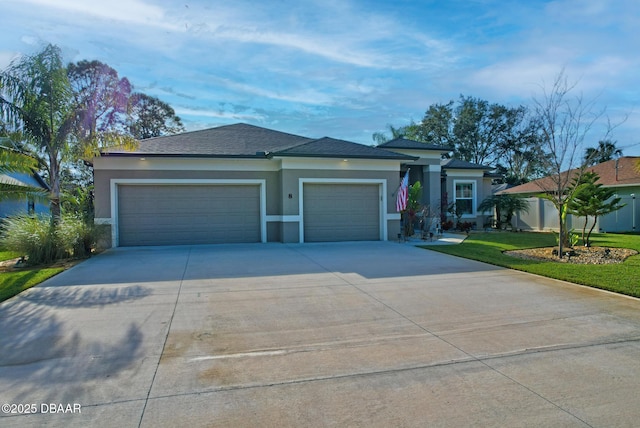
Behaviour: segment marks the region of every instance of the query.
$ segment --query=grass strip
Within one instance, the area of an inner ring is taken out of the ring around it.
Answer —
[[[28,269],[17,271],[4,272],[0,273],[0,302],[8,299],[31,287],[32,287],[61,272],[65,269],[61,267],[56,267],[54,268]]]
[[[446,246],[422,246],[421,248],[479,261],[495,265],[598,288],[640,298],[640,255],[631,256],[622,263],[598,265],[562,263],[551,261],[524,260],[506,255],[502,252],[508,250],[555,246],[555,237],[550,233],[479,232],[471,234],[462,244]],[[640,235],[612,234],[593,234],[592,239],[592,245],[600,247],[613,247],[634,249],[640,253]]]

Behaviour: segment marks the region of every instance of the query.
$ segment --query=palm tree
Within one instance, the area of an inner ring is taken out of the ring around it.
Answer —
[[[591,172],[586,172],[575,184],[577,188],[573,198],[568,205],[569,212],[580,217],[585,217],[585,221],[582,232],[582,239],[585,247],[591,246],[590,237],[599,217],[616,211],[626,205],[620,203],[622,198],[615,196],[616,189],[609,188],[604,188],[602,184],[597,182],[600,178],[597,173]],[[589,215],[593,217],[593,222],[587,234],[588,219]]]
[[[0,115],[6,123],[21,131],[24,136],[46,160],[46,168],[50,183],[50,194],[51,214],[55,221],[60,218],[60,175],[62,163],[69,154],[71,147],[70,135],[75,120],[71,89],[62,60],[60,48],[49,44],[43,51],[32,56],[25,56],[14,62],[0,75]]]
[[[391,135],[390,139],[385,132],[377,132],[373,133],[372,138],[377,146],[384,143],[398,138],[402,138],[406,137],[407,131],[411,125],[407,126],[395,127],[391,124],[387,124],[387,128]]]
[[[586,166],[591,166],[617,158],[621,157],[623,155],[622,150],[617,148],[615,142],[608,140],[599,141],[597,148],[587,148],[585,151],[584,161]]]
[[[503,223],[505,226],[510,225],[514,214],[522,212],[528,212],[530,207],[529,203],[522,197],[510,194],[502,194],[498,195],[494,194],[484,199],[478,207],[478,211],[483,212],[491,211],[495,209],[496,215],[496,229],[502,229]]]

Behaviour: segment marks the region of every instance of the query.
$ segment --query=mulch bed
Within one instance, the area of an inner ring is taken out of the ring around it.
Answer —
[[[551,261],[576,264],[610,264],[621,263],[628,257],[639,253],[634,250],[622,248],[596,247],[578,247],[565,249],[565,255],[561,260],[554,253],[554,249],[557,253],[557,247],[546,247],[542,248],[538,248],[518,250],[504,251],[504,254],[522,259]]]

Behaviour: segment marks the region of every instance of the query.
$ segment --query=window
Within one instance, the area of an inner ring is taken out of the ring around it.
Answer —
[[[476,196],[475,187],[475,181],[458,181],[454,181],[456,210],[463,215],[470,216],[474,215],[475,211],[475,200]]]

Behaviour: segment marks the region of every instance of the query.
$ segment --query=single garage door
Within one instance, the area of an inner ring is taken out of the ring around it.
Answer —
[[[260,242],[260,188],[256,185],[118,185],[118,229],[120,246],[158,245],[171,245]]]
[[[380,205],[379,184],[339,184],[329,183],[325,184],[305,183],[303,189],[304,242],[343,241],[380,240]]]

